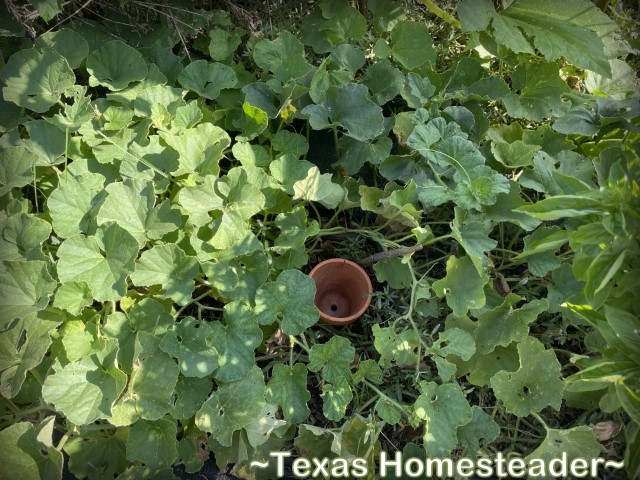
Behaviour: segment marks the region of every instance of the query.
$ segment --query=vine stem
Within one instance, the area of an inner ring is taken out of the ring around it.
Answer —
[[[461,29],[461,23],[455,18],[436,5],[433,1],[429,0],[420,0],[423,5],[430,11],[435,15],[450,24],[459,29]]]
[[[535,412],[531,412],[531,416],[533,416],[538,422],[542,424],[545,429],[546,430],[547,430],[548,432],[549,428],[545,421]]]
[[[363,379],[363,382],[381,398],[382,398],[390,403],[400,410],[404,415],[410,416],[405,405],[400,404],[399,402],[392,398],[387,395],[366,379]]]

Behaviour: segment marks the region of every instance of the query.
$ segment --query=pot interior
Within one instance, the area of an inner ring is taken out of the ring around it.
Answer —
[[[368,279],[363,277],[362,273],[351,265],[347,263],[335,262],[323,266],[314,273],[317,288],[315,303],[318,309],[327,316],[338,318],[345,318],[357,314],[369,300],[370,289]]]

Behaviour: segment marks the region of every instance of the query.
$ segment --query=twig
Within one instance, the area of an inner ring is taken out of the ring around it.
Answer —
[[[65,18],[61,20],[48,30],[43,33],[48,33],[52,31],[58,27],[60,25],[75,16],[88,6],[93,0],[88,0],[75,11]]]
[[[423,250],[423,245],[418,244],[414,246],[394,249],[389,250],[377,253],[359,260],[356,262],[360,265],[369,265],[378,262],[378,261],[392,258],[409,254],[419,251]]]

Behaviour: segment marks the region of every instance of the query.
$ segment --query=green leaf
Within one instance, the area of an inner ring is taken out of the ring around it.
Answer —
[[[126,292],[126,279],[134,270],[134,262],[138,252],[138,242],[125,230],[116,224],[102,225],[98,230],[97,237],[92,236],[86,237],[80,234],[69,237],[60,246],[57,253],[59,259],[57,265],[58,275],[60,282],[75,281],[84,281],[90,288],[96,300],[101,301],[118,301]]]
[[[402,417],[403,412],[397,405],[386,399],[381,397],[375,404],[375,410],[380,419],[387,423],[387,424],[394,425],[400,424]]]
[[[14,318],[18,318],[43,309],[48,305],[50,297],[56,287],[56,283],[49,274],[46,263],[42,261],[3,261],[0,265],[0,305],[2,305],[2,320],[0,324],[0,330],[4,329],[5,325],[11,322]]]
[[[38,260],[43,259],[42,250],[42,243],[49,239],[51,232],[51,225],[47,222],[33,215],[28,215],[24,213],[20,213],[11,216],[5,220],[0,222],[0,260]]]
[[[374,27],[380,31],[389,31],[400,21],[404,20],[406,17],[404,12],[401,6],[390,0],[367,0],[367,8],[370,10],[374,17]]]
[[[417,109],[423,107],[429,100],[435,92],[435,86],[430,82],[428,78],[424,78],[417,74],[412,72],[409,72],[405,83],[400,92],[402,97],[407,103],[409,107]]]
[[[20,392],[29,371],[36,367],[40,364],[52,343],[50,332],[56,329],[64,320],[64,316],[46,310],[22,318],[8,329],[3,331],[0,343],[0,356],[3,360],[0,364],[0,371],[2,371],[0,392],[4,398],[13,398]]]
[[[223,384],[213,393],[196,414],[195,419],[196,426],[201,430],[210,433],[222,446],[231,446],[233,433],[259,420],[265,403],[265,386],[262,371],[255,365],[244,378],[239,380]]]
[[[421,393],[414,405],[415,416],[425,421],[424,446],[427,456],[434,457],[447,457],[451,455],[451,451],[457,446],[458,442],[457,432],[458,428],[469,423],[472,419],[473,413],[459,385],[452,383],[448,383],[441,385],[431,382],[422,381],[419,386]]]
[[[212,330],[208,323],[198,321],[192,317],[186,317],[174,325],[164,336],[160,344],[160,349],[177,359],[181,373],[186,377],[197,377],[201,378],[210,375],[218,366],[218,353],[213,345],[212,336]]]
[[[382,371],[374,359],[368,359],[363,361],[358,365],[358,369],[353,375],[353,383],[354,385],[366,379],[374,383],[379,384],[382,382]]]
[[[457,5],[457,15],[461,23],[462,30],[466,32],[471,31],[482,31],[487,29],[496,12],[491,0],[466,0]]]
[[[194,279],[199,271],[199,266],[196,258],[185,254],[183,250],[175,244],[165,244],[163,245],[156,245],[142,254],[136,263],[135,270],[131,275],[131,280],[135,285],[144,286],[160,285],[163,289],[162,298],[168,298],[180,305],[184,305],[189,302],[192,293],[195,287]]]
[[[63,28],[52,32],[47,32],[39,36],[36,41],[35,46],[38,50],[52,49],[65,58],[72,69],[77,69],[89,54],[89,47],[87,42],[82,35],[74,30],[66,28]]]
[[[37,166],[48,166],[57,164],[62,162],[65,151],[66,138],[65,133],[55,126],[43,120],[34,120],[23,124],[29,135],[29,139],[24,142],[25,146],[36,155],[38,156]]]
[[[453,311],[454,315],[459,316],[465,315],[469,309],[474,309],[481,308],[486,302],[484,291],[484,286],[489,279],[484,275],[480,275],[470,257],[466,256],[459,258],[452,256],[448,259],[446,268],[447,272],[446,277],[433,283],[432,286],[436,294],[440,297],[446,296],[447,303]]]
[[[177,456],[177,439],[176,441],[177,427],[176,422],[166,419],[160,419],[155,421],[151,421],[143,420],[139,421],[130,429],[126,446],[126,453],[128,461],[140,461],[153,470],[158,470],[162,468],[170,468]]]
[[[359,11],[344,0],[324,1],[303,19],[300,35],[305,44],[312,46],[315,52],[320,54],[332,51],[334,46],[344,42],[351,38],[357,39],[365,35],[366,29],[366,19]]]
[[[373,266],[376,277],[379,282],[387,282],[392,289],[402,289],[410,287],[413,283],[413,276],[410,267],[399,258],[395,257],[378,261]]]
[[[484,354],[493,351],[497,345],[506,347],[514,341],[520,342],[526,339],[529,332],[529,325],[542,313],[546,311],[549,305],[546,299],[539,299],[530,301],[519,308],[513,307],[524,299],[510,292],[504,299],[502,304],[493,309],[483,311],[478,317],[478,325],[475,335],[478,351]]]
[[[517,346],[520,358],[520,368],[514,372],[500,371],[491,378],[491,386],[497,399],[501,400],[509,412],[521,417],[537,412],[550,405],[556,410],[560,409],[565,384],[560,378],[561,367],[553,350],[546,350],[541,342],[532,337],[528,337]]]
[[[343,136],[339,141],[338,146],[340,156],[339,162],[346,172],[350,174],[354,174],[358,172],[363,165],[368,162],[372,165],[380,165],[389,155],[392,148],[392,142],[390,138],[386,137],[381,138],[373,143],[359,141],[347,136]]]
[[[179,75],[178,80],[183,87],[191,90],[203,97],[214,100],[220,95],[221,90],[232,88],[237,84],[237,78],[233,69],[224,64],[215,62],[209,63],[205,60],[196,60],[187,65]]]
[[[55,373],[48,375],[45,380],[42,389],[42,394],[44,401],[54,405],[56,410],[64,414],[68,420],[77,425],[86,425],[98,419],[111,417],[111,406],[124,390],[126,382],[126,375],[116,367],[115,362],[116,353],[114,348],[110,353],[108,350],[82,358],[78,361],[62,366],[56,362],[53,367]]]
[[[339,378],[351,378],[350,365],[354,358],[355,350],[347,338],[339,336],[333,336],[329,341],[323,344],[316,344],[312,346],[309,355],[309,362],[308,367],[310,371],[317,372],[322,370],[322,374],[324,381],[336,384]]]
[[[472,418],[470,422],[459,427],[457,431],[459,442],[463,446],[465,455],[475,458],[480,446],[480,440],[482,439],[487,443],[491,443],[497,438],[500,433],[500,428],[490,415],[485,412],[480,406],[472,405]]]
[[[467,254],[475,266],[479,275],[483,275],[484,271],[488,262],[483,252],[493,250],[497,245],[497,241],[489,238],[488,234],[491,227],[487,222],[481,222],[472,217],[467,219],[468,215],[463,209],[455,206],[455,218],[451,225],[451,234],[465,250]]]
[[[393,327],[387,327],[383,328],[376,324],[373,326],[374,344],[375,349],[380,353],[380,358],[377,363],[383,368],[395,365],[400,366],[415,366],[418,360],[418,356],[417,352],[420,347],[420,338],[415,330],[408,330],[398,333],[395,332]]]
[[[464,360],[468,360],[476,353],[476,344],[472,334],[457,327],[447,329],[439,334],[437,339],[432,346],[432,350],[439,355],[443,357],[450,355],[454,355]]]
[[[526,260],[529,271],[535,276],[544,277],[547,273],[560,267],[561,262],[556,256],[554,251],[546,249],[537,253],[532,253],[526,256]],[[523,238],[525,247],[522,255],[531,250],[530,245],[539,245],[545,243],[545,239],[552,238],[555,233],[561,230],[557,227],[539,227],[531,234]]]
[[[283,83],[290,79],[296,79],[302,77],[310,70],[311,66],[305,59],[304,48],[301,42],[292,34],[285,30],[280,33],[276,39],[272,40],[263,39],[256,43],[253,49],[252,55],[255,62],[262,70],[271,72],[279,80]]]
[[[334,421],[338,421],[342,419],[346,413],[346,409],[353,398],[353,395],[349,383],[345,377],[336,377],[333,384],[329,383],[325,383],[322,388],[322,392],[321,396],[323,400],[323,415],[329,420]]]
[[[405,83],[405,78],[402,72],[393,66],[389,60],[383,59],[369,66],[363,79],[362,83],[367,86],[372,93],[374,101],[379,105],[383,105],[397,96]]]
[[[197,377],[189,377],[179,376],[171,402],[172,406],[169,413],[174,418],[181,420],[187,420],[193,417],[198,410],[207,399],[211,390],[212,384],[210,377],[199,378]]]
[[[127,389],[112,408],[112,416],[108,421],[117,426],[130,425],[139,419],[156,420],[161,418],[173,408],[172,400],[173,392],[177,383],[179,372],[179,367],[173,359],[158,348],[160,341],[155,335],[141,330],[135,339],[133,365]]]
[[[404,67],[408,70],[413,70],[428,62],[432,64],[435,63],[436,56],[429,30],[425,24],[409,21],[401,21],[396,24],[390,35],[391,41],[391,49],[393,57]]]
[[[224,305],[224,315],[225,325],[219,322],[211,324],[213,334],[212,342],[218,353],[218,368],[213,374],[216,379],[225,382],[238,380],[246,375],[255,363],[254,349],[261,344],[263,335],[252,310],[247,304],[239,301],[235,301]],[[247,297],[243,295],[241,300],[246,301]],[[263,277],[266,281],[267,274]]]
[[[54,18],[58,14],[62,13],[62,4],[61,0],[31,0],[31,4],[36,8],[39,14],[45,22],[48,22]]]
[[[318,202],[328,208],[336,208],[344,198],[344,191],[341,186],[332,182],[332,175],[328,173],[324,174],[320,174],[320,170],[315,166],[308,169],[306,178],[296,181],[293,185],[294,195],[294,199],[301,199]]]
[[[217,61],[223,61],[230,57],[237,49],[241,42],[241,33],[242,29],[235,29],[231,30],[226,29],[215,28],[209,30],[209,34],[210,41],[208,49],[210,57]]]
[[[516,140],[514,143],[500,142],[492,142],[491,146],[491,150],[496,160],[506,167],[511,168],[518,168],[527,166],[531,164],[536,153],[541,147],[537,145],[530,145],[520,140]]]
[[[236,137],[238,141],[249,141],[255,138],[267,128],[269,122],[267,114],[259,108],[251,105],[245,102],[242,107],[243,115],[240,120],[233,123],[244,132]]]
[[[382,109],[369,98],[367,86],[360,84],[348,83],[339,87],[330,87],[327,91],[327,97],[325,102],[319,105],[309,105],[302,110],[302,115],[308,115],[311,126],[315,129],[322,129],[332,125],[341,125],[346,129],[348,135],[358,140],[364,141],[371,140],[383,133],[384,127],[384,120]]]
[[[523,213],[539,220],[556,220],[565,217],[577,217],[604,212],[604,206],[600,200],[580,195],[558,195],[541,200],[533,205],[524,205],[515,211]]]
[[[517,225],[527,231],[533,230],[540,224],[539,220],[534,219],[527,215],[518,211],[519,207],[525,205],[525,201],[520,196],[521,189],[517,182],[509,181],[509,192],[501,193],[497,195],[496,202],[492,205],[487,205],[483,206],[483,210],[488,218],[495,222],[509,222]]]
[[[102,85],[113,91],[117,91],[122,90],[128,87],[130,83],[143,80],[147,75],[148,71],[147,66],[140,52],[134,48],[119,40],[114,40],[105,43],[99,48],[91,52],[86,61],[86,66],[87,70],[90,74],[89,81],[89,85],[94,86]]]
[[[559,76],[558,67],[554,62],[542,62],[528,63],[516,69],[511,78],[513,91],[502,100],[510,116],[539,122],[551,117],[560,117],[569,110],[569,102],[562,101],[562,95],[570,92],[570,88]]]
[[[282,412],[286,421],[290,423],[303,423],[310,413],[307,404],[311,398],[311,396],[307,389],[307,369],[304,364],[298,363],[290,367],[282,364],[275,364],[272,371],[272,377],[267,387],[266,394],[266,401],[270,403],[274,403],[282,407]]]
[[[579,426],[565,430],[547,428],[547,434],[543,442],[532,452],[524,460],[530,462],[535,459],[544,465],[550,465],[553,459],[559,458],[559,452],[566,456],[568,463],[579,458],[588,461],[592,459],[598,458],[604,449],[589,426]],[[548,475],[540,475],[539,478],[550,479],[556,476]]]
[[[222,129],[210,123],[204,123],[192,128],[184,130],[178,135],[169,134],[164,132],[160,133],[161,138],[171,147],[179,153],[179,168],[173,173],[177,176],[194,173],[217,175],[219,171],[218,161],[223,157],[223,151],[232,143],[229,135]]]
[[[257,289],[265,283],[269,275],[269,266],[267,258],[261,250],[246,255],[234,256],[218,261],[202,262],[202,268],[212,285],[224,298],[242,301],[254,304]]]
[[[15,423],[0,431],[0,446],[3,452],[3,475],[7,478],[20,478],[24,480],[59,480],[62,476],[63,454],[53,447],[50,430],[56,417],[51,416],[44,420],[41,425],[35,427],[29,422],[21,422]]]
[[[69,457],[68,467],[70,472],[79,478],[87,478],[91,480],[104,480],[111,479],[125,470],[127,464],[126,459],[126,430],[118,429],[111,435],[100,432],[86,436],[71,436],[64,445],[64,451]]]
[[[67,180],[62,180],[65,176],[61,176],[59,186],[50,193],[47,203],[51,216],[53,228],[57,235],[63,238],[67,238],[79,233],[94,234],[97,227],[97,213],[107,193],[103,193],[105,179],[101,174],[87,172],[76,176],[69,176]]]
[[[258,323],[264,325],[272,324],[277,318],[281,319],[281,328],[286,335],[298,335],[308,328],[314,325],[319,320],[319,312],[314,303],[316,290],[315,281],[298,270],[284,270],[278,277],[276,281],[267,283],[260,287],[256,293],[255,308]]]
[[[100,225],[109,222],[114,222],[127,231],[138,241],[139,246],[143,246],[147,240],[160,238],[166,234],[175,230],[179,227],[181,222],[179,213],[171,208],[168,200],[154,207],[156,200],[153,190],[153,183],[149,181],[130,179],[120,182],[110,183],[106,188],[107,195],[101,206],[96,219]]]
[[[306,139],[303,135],[285,130],[281,130],[271,138],[271,147],[282,155],[292,155],[298,158],[306,155],[309,149],[309,145]]]
[[[20,188],[34,181],[34,177],[33,168],[38,161],[38,157],[30,151],[23,147],[0,147],[0,197],[15,188]]]
[[[0,79],[4,85],[2,91],[4,100],[12,102],[20,106],[39,113],[43,113],[60,100],[61,94],[75,84],[75,75],[66,60],[54,50],[48,49],[41,53],[34,49],[23,49],[12,55],[0,74]]]

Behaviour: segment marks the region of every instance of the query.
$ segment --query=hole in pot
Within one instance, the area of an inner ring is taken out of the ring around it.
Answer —
[[[330,310],[335,312],[336,310],[337,312],[338,307],[336,306],[338,305],[332,304],[330,308]]]

